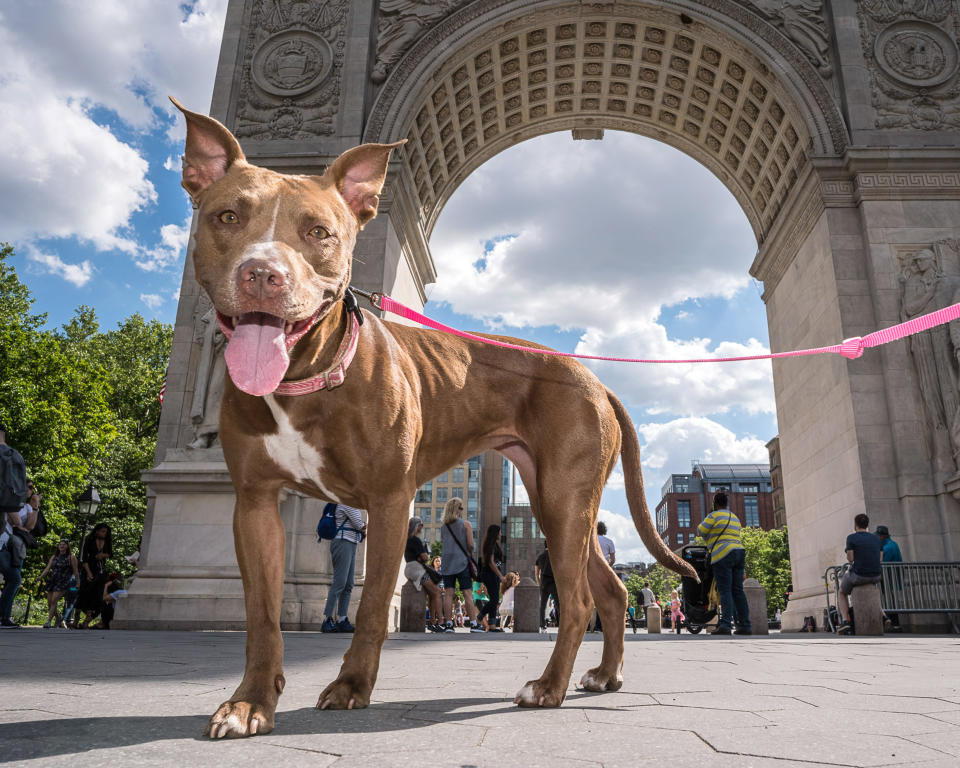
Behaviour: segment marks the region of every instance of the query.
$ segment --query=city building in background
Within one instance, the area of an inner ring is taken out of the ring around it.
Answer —
[[[474,530],[475,555],[479,552],[484,532],[490,524],[497,524],[506,529],[507,510],[514,497],[515,489],[515,472],[512,464],[495,451],[488,451],[483,454],[472,457],[421,486],[415,497],[413,514],[424,521],[423,539],[429,544],[440,539],[441,535],[443,512],[448,499],[458,497],[464,500],[465,518]]]
[[[768,441],[766,446],[769,453],[773,511],[773,522],[774,528],[780,528],[786,526],[786,515],[782,468],[781,464],[779,435]]]
[[[678,551],[682,547],[695,541],[699,524],[712,508],[713,494],[722,490],[728,494],[731,511],[735,513],[744,527],[759,527],[767,531],[775,527],[774,520],[770,468],[761,464],[706,464],[694,461],[691,474],[672,474],[662,487],[661,499],[656,508],[656,529],[671,550]]]
[[[534,565],[537,558],[544,548],[545,536],[534,518],[530,504],[509,504],[506,509],[506,525],[504,531],[506,566],[507,571],[517,571],[521,577],[534,577]]]

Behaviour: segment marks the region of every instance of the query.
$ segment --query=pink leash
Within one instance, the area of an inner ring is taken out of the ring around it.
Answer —
[[[729,362],[794,357],[827,353],[837,353],[849,359],[859,358],[865,349],[888,343],[932,328],[960,318],[960,303],[912,319],[894,326],[873,332],[863,337],[853,337],[831,346],[751,356],[693,359],[641,359],[608,357],[561,352],[550,349],[536,348],[499,341],[474,334],[458,330],[431,319],[383,294],[368,294],[362,291],[356,291],[367,296],[374,306],[434,329],[483,343],[516,350],[547,355],[593,360],[639,363],[700,363]]]

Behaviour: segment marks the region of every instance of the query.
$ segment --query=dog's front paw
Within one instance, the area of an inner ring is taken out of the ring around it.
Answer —
[[[230,700],[223,703],[211,717],[203,734],[213,739],[228,738],[237,738],[269,733],[274,727],[274,717],[275,707],[260,703],[241,700]]]
[[[601,673],[600,666],[587,671],[580,680],[580,687],[587,691],[598,692],[617,691],[622,687],[623,681],[622,675],[618,672],[611,675]]]
[[[371,686],[365,686],[349,678],[339,677],[333,682],[327,686],[318,699],[317,708],[322,709],[355,709],[368,707],[370,698]]]
[[[528,682],[515,696],[514,703],[522,707],[556,708],[561,705],[565,697],[565,688],[552,686],[541,680],[534,680]]]

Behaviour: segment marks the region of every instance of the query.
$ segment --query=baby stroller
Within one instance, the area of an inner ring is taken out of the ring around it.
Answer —
[[[698,634],[717,614],[716,608],[710,606],[709,595],[713,582],[709,548],[699,545],[688,545],[682,549],[682,558],[694,567],[700,579],[698,584],[692,577],[682,576],[682,610],[686,618],[686,628],[692,634]]]

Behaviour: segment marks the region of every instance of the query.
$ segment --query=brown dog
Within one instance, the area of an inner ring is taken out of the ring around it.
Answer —
[[[320,176],[284,175],[248,164],[236,139],[219,122],[179,107],[188,121],[182,184],[198,206],[194,256],[196,278],[210,296],[229,342],[226,355],[229,372],[222,403],[220,436],[237,497],[234,520],[235,546],[243,581],[248,629],[246,671],[234,695],[213,714],[205,732],[214,738],[270,732],[283,682],[280,619],[285,539],[277,499],[283,487],[368,510],[370,560],[352,642],[338,676],[319,696],[319,708],[363,708],[369,703],[387,630],[388,612],[405,543],[409,510],[417,487],[467,458],[489,449],[498,450],[518,467],[537,521],[550,542],[551,560],[564,610],[553,654],[541,677],[526,684],[514,700],[522,706],[556,707],[564,700],[573,664],[595,602],[605,627],[601,664],[585,673],[580,684],[594,692],[620,688],[626,590],[600,552],[594,529],[603,486],[621,453],[631,514],[649,552],[671,569],[693,575],[693,569],[670,552],[655,531],[644,500],[637,435],[622,404],[583,365],[567,359],[501,349],[481,343],[385,321],[365,312],[361,331],[341,301],[350,282],[352,249],[359,229],[375,215],[392,145],[366,144],[344,153]],[[322,390],[300,397],[277,395],[289,381],[308,379],[321,373]]]

